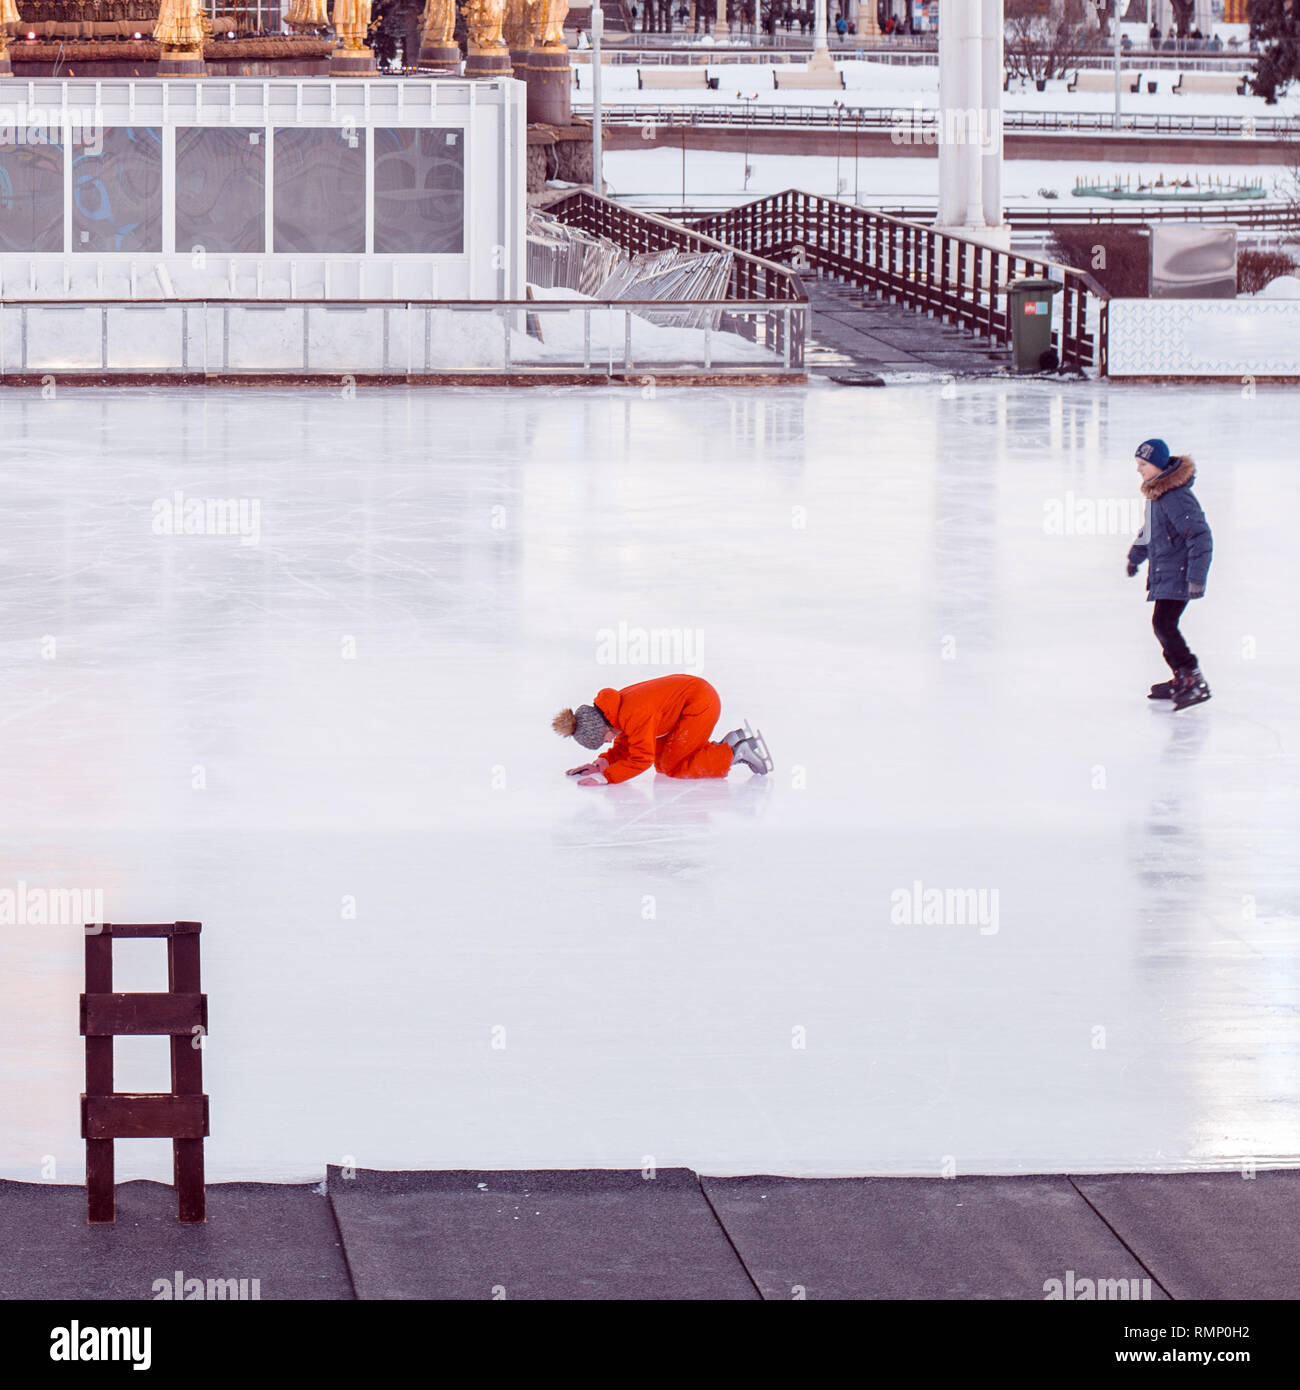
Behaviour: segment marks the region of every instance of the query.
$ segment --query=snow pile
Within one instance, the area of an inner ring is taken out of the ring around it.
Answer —
[[[1289,300],[1300,299],[1300,277],[1292,275],[1284,275],[1273,280],[1256,294],[1255,298]]]
[[[583,362],[585,319],[590,321],[590,354],[593,365],[619,364],[623,361],[630,314],[632,364],[648,368],[655,364],[705,364],[706,328],[659,324],[650,320],[655,311],[626,311],[598,305],[596,299],[563,287],[529,286],[530,297],[542,301],[590,301],[594,306],[589,316],[577,310],[564,313],[543,312],[530,316],[537,336],[517,345],[512,335],[512,356],[521,361]],[[743,338],[736,330],[744,320],[718,310],[708,328],[710,363],[726,365],[760,364],[773,366],[774,354],[760,344]]]

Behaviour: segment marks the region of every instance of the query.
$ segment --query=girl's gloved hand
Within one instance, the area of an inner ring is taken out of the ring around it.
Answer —
[[[566,771],[566,776],[579,777],[602,772],[608,765],[608,760],[603,757],[599,757],[592,762]]]

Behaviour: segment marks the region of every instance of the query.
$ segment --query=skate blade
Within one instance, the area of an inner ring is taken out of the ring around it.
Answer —
[[[770,774],[774,768],[774,764],[761,730],[756,730],[752,735],[754,748],[764,763],[766,772]]]
[[[1210,692],[1204,694],[1181,704],[1175,704],[1174,709],[1175,712],[1194,707],[1202,703],[1208,702],[1212,697]]]

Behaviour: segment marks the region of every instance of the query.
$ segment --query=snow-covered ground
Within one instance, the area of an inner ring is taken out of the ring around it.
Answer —
[[[1293,391],[938,381],[883,390],[702,391],[232,390],[3,392],[0,718],[6,777],[0,817],[0,1177],[80,1180],[79,927],[14,922],[15,901],[50,903],[50,889],[101,890],[111,920],[201,918],[212,1031],[205,1057],[212,1179],[318,1179],[329,1160],[383,1168],[692,1165],[706,1172],[803,1174],[1080,1171],[1295,1162],[1300,1154],[1297,865],[1300,702],[1294,595]],[[555,709],[668,670],[694,668],[720,689],[725,730],[747,716],[767,733],[778,765],[771,778],[682,783],[647,775],[617,788],[580,789],[561,775],[579,756],[548,729]],[[1144,694],[1163,674],[1139,580],[1123,577],[1135,492],[1134,445],[1155,433],[1196,454],[1217,548],[1207,594],[1184,623],[1215,692],[1211,703],[1176,715]],[[244,501],[248,536],[156,534],[176,492]],[[120,1088],[166,1086],[164,1042],[119,1041]],[[118,989],[162,987],[161,946],[118,946]],[[119,1142],[118,1177],[171,1175],[165,1141]],[[639,664],[635,643],[658,631],[660,663]]]
[[[773,73],[781,74],[780,65],[708,64],[708,76],[720,78],[718,90],[704,89],[698,66],[684,65],[654,69],[679,72],[693,83],[690,87],[637,89],[637,68],[630,64],[604,67],[602,75],[602,100],[611,105],[668,106],[677,105],[737,105],[740,95],[757,98],[760,105],[828,106],[837,101],[853,106],[909,110],[918,103],[927,110],[938,103],[938,67],[907,67],[852,60],[838,65],[845,78],[846,90],[806,90],[774,87]],[[1175,69],[1152,70],[1146,80],[1156,80],[1159,89],[1153,95],[1147,91],[1123,94],[1123,110],[1140,114],[1279,117],[1300,115],[1300,83],[1273,106],[1255,95],[1173,94],[1170,89],[1179,81]],[[1052,80],[1042,94],[1031,85],[1024,91],[1015,83],[1003,99],[1006,111],[1114,111],[1113,92],[1069,92],[1065,80]],[[580,88],[572,94],[576,107],[589,107],[592,98],[590,67],[578,65]],[[1141,71],[1137,60],[1125,65],[1125,70]],[[1252,64],[1244,58],[1240,67],[1244,73]]]
[[[630,203],[683,202],[683,162],[685,166],[685,203],[706,206],[730,204],[792,188],[834,197],[838,180],[841,198],[868,206],[925,206],[937,200],[938,167],[934,158],[862,158],[855,163],[852,153],[839,157],[748,153],[750,176],[745,182],[746,152],[685,150],[663,147],[644,150],[609,150],[604,155],[606,181],[612,196]],[[1230,165],[1188,165],[1178,160],[1175,146],[1167,162],[1146,164],[1018,160],[1004,162],[1004,203],[1006,207],[1106,208],[1141,209],[1145,203],[1072,196],[1076,179],[1109,184],[1119,176],[1145,182],[1181,177],[1236,181],[1246,176],[1263,184],[1271,197],[1288,185],[1291,175],[1283,166],[1253,166],[1248,170]],[[1044,199],[1041,189],[1056,191],[1056,202]]]

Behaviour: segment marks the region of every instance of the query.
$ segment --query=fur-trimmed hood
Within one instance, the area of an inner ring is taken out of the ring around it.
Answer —
[[[1196,468],[1194,461],[1189,456],[1181,456],[1173,468],[1152,479],[1142,482],[1141,494],[1152,501],[1168,492],[1191,483],[1195,476]]]

